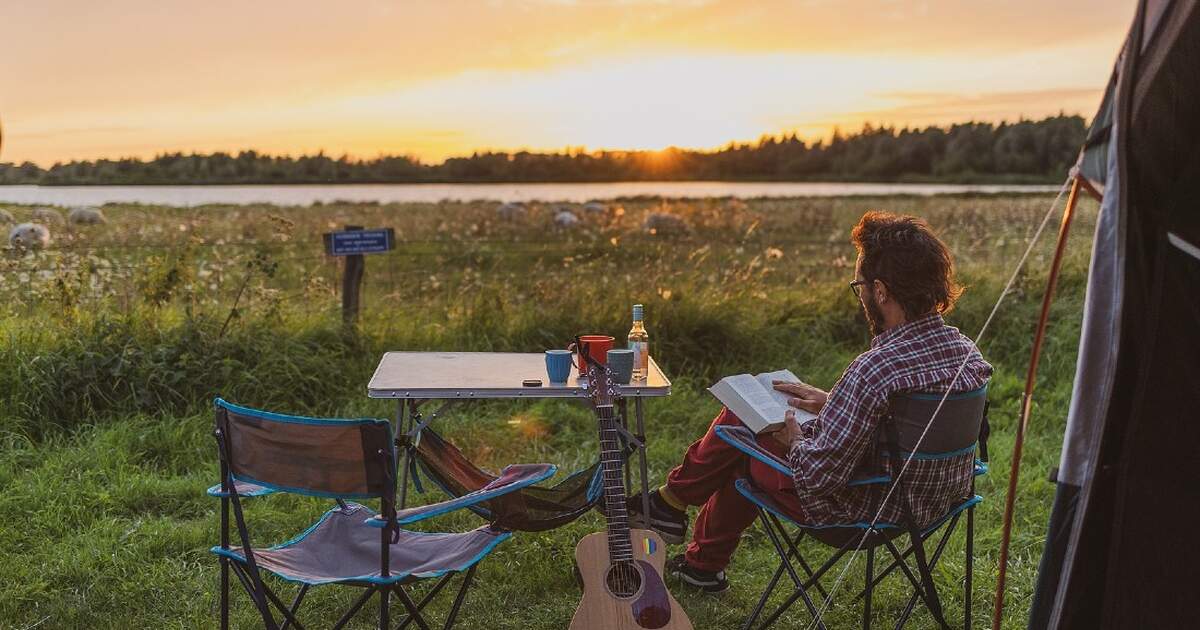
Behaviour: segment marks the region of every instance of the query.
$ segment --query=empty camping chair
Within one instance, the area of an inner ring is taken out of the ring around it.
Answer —
[[[795,588],[792,593],[757,627],[766,629],[797,601],[802,601],[814,617],[821,616],[808,591],[814,588],[825,600],[831,596],[819,580],[847,553],[864,550],[866,557],[864,585],[856,597],[863,600],[863,628],[870,628],[873,590],[885,577],[898,570],[914,589],[895,628],[904,627],[919,600],[925,604],[940,627],[948,628],[932,574],[964,512],[966,516],[964,599],[964,628],[970,628],[973,561],[974,507],[983,500],[975,494],[973,477],[969,492],[934,521],[921,527],[916,523],[904,488],[905,476],[899,474],[907,459],[924,460],[960,457],[977,452],[974,462],[974,477],[987,473],[987,386],[946,397],[942,394],[908,394],[894,396],[889,402],[889,412],[881,421],[876,436],[888,466],[875,477],[851,481],[850,485],[878,486],[873,511],[878,511],[884,500],[900,502],[904,518],[899,522],[861,522],[816,526],[804,523],[746,477],[735,481],[737,491],[757,506],[761,522],[781,562],[743,628],[754,628],[780,579],[787,574]],[[789,476],[793,473],[787,462],[758,446],[755,435],[745,427],[723,426],[715,428],[717,435],[745,453]],[[801,555],[798,544],[806,536],[836,550],[816,568]],[[883,546],[892,562],[880,572],[875,574],[875,550]],[[931,555],[926,552],[925,543],[940,529],[944,529]],[[909,544],[902,552],[892,540],[908,534]],[[798,530],[790,535],[785,523]]]
[[[452,626],[470,585],[477,563],[512,533],[488,524],[464,533],[413,533],[399,527],[488,500],[552,476],[556,468],[548,464],[513,465],[476,491],[446,502],[401,510],[396,509],[396,454],[391,426],[387,421],[370,419],[320,419],[276,414],[242,407],[216,399],[216,430],[222,482],[208,491],[221,499],[221,541],[212,551],[219,556],[221,568],[220,628],[229,627],[229,575],[232,571],[251,598],[266,627],[272,630],[302,626],[295,617],[310,586],[337,583],[365,590],[333,627],[342,628],[374,595],[379,594],[379,628],[389,628],[390,596],[395,595],[406,611],[402,627],[411,623],[428,628],[421,611],[454,574],[465,574],[444,626]],[[334,499],[338,503],[309,528],[283,544],[271,547],[253,546],[241,500],[276,492],[287,492]],[[300,585],[292,604],[285,604],[263,578],[264,571]],[[440,578],[419,602],[414,602],[405,586],[426,578]],[[380,513],[348,500],[379,499]],[[240,546],[231,544],[230,515],[231,508]]]
[[[577,471],[550,487],[528,486],[493,499],[476,502],[468,508],[497,525],[513,531],[544,531],[562,526],[575,520],[596,506],[602,494],[602,470],[598,461],[587,468]],[[416,483],[421,484],[416,472],[419,466],[424,476],[452,497],[466,496],[494,482],[495,476],[481,469],[470,461],[454,446],[428,427],[423,427],[412,442],[412,477]],[[622,454],[627,457],[633,450],[627,446]]]

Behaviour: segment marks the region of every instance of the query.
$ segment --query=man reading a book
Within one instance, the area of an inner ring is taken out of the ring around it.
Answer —
[[[965,392],[984,386],[993,371],[971,340],[942,320],[963,290],[955,283],[952,255],[922,219],[870,211],[853,228],[851,239],[859,253],[850,287],[859,301],[873,337],[869,349],[857,357],[828,392],[804,383],[775,381],[774,388],[789,395],[788,405],[817,415],[801,425],[790,412],[779,431],[758,433],[758,444],[788,461],[793,475],[785,475],[740,452],[714,434],[715,426],[741,423],[727,407],[723,409],[703,436],[689,447],[681,463],[669,473],[666,484],[651,494],[649,519],[643,517],[641,496],[630,497],[629,509],[635,523],[658,531],[668,542],[683,543],[687,525],[686,506],[701,506],[686,553],[671,559],[666,568],[686,583],[709,592],[721,592],[729,586],[724,572],[744,530],[756,520],[757,508],[735,490],[734,483],[747,467],[755,484],[767,492],[803,524],[832,525],[871,520],[876,516],[866,486],[848,486],[848,481],[871,476],[885,464],[875,448],[875,431],[892,394],[910,392]],[[952,458],[912,461],[905,475],[914,516],[922,525],[932,522],[968,492],[973,472],[973,452]],[[896,522],[901,518],[899,500],[890,500],[885,504],[880,520]]]

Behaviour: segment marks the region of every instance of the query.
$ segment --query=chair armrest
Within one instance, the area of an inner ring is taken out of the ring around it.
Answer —
[[[716,435],[721,439],[753,458],[790,477],[794,474],[792,469],[786,461],[758,445],[755,434],[748,428],[743,426],[720,425],[714,428]]]
[[[549,464],[517,464],[505,467],[496,479],[479,490],[445,501],[397,511],[397,524],[403,525],[413,523],[477,504],[484,501],[495,499],[553,476],[557,470],[556,466]],[[380,514],[366,520],[367,525],[383,528],[386,524],[386,519]]]
[[[238,496],[242,498],[265,496],[278,492],[271,488],[248,482],[235,479],[234,488]],[[212,497],[222,498],[229,495],[222,490],[222,484],[217,484],[207,489],[207,494]]]
[[[877,484],[886,484],[892,481],[891,476],[884,475],[880,476],[852,480],[847,482],[846,486],[857,486]]]

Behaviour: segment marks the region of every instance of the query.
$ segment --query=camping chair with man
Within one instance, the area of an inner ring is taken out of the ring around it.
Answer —
[[[854,600],[863,599],[862,628],[871,628],[873,592],[880,582],[897,569],[914,589],[895,627],[902,628],[909,620],[918,602],[923,602],[940,628],[949,628],[932,574],[962,516],[966,514],[965,573],[963,592],[964,628],[970,628],[973,561],[974,509],[983,499],[974,493],[974,479],[969,493],[933,522],[922,527],[916,522],[904,488],[904,469],[909,459],[939,459],[963,456],[978,451],[974,466],[974,476],[986,473],[988,425],[986,387],[959,394],[907,394],[894,396],[876,434],[888,467],[872,477],[852,480],[849,484],[875,487],[876,514],[881,513],[883,501],[900,501],[903,517],[898,523],[877,521],[811,526],[772,499],[769,493],[755,486],[748,475],[736,481],[736,490],[757,507],[761,524],[781,562],[742,628],[768,628],[798,601],[803,601],[818,628],[825,628],[821,620],[825,607],[819,608],[808,591],[815,589],[828,605],[833,596],[820,581],[846,554],[864,551],[866,558],[864,585]],[[788,463],[759,446],[749,428],[738,426],[718,426],[716,435],[750,456],[789,476],[793,473]],[[816,570],[802,555],[798,544],[805,536],[835,550]],[[756,626],[776,588],[786,573],[795,589],[762,623]],[[892,562],[876,575],[875,552],[882,546]],[[930,555],[924,546],[940,529],[944,530]],[[906,533],[910,544],[902,551],[894,541]],[[789,535],[788,527],[798,530]],[[911,556],[916,569],[908,563]]]

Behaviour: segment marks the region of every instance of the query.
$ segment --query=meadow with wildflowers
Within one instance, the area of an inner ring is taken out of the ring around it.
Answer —
[[[651,480],[657,484],[719,409],[704,388],[728,373],[785,368],[826,389],[870,338],[850,290],[855,255],[848,230],[869,208],[924,216],[953,250],[966,292],[947,320],[975,337],[1052,200],[1047,195],[673,200],[634,197],[594,205],[538,203],[500,214],[495,203],[262,205],[179,208],[108,204],[106,226],[54,226],[50,247],[37,251],[0,250],[0,504],[7,521],[0,529],[0,559],[7,571],[0,597],[0,628],[214,627],[218,565],[207,549],[217,542],[217,504],[203,490],[218,481],[210,401],[216,396],[289,414],[389,417],[393,406],[366,398],[365,385],[381,354],[389,350],[537,351],[564,346],[574,333],[626,334],[631,303],[645,303],[652,355],[675,384],[673,396],[648,403]],[[1006,627],[1023,628],[1054,491],[1046,475],[1057,462],[1074,369],[1095,205],[1085,200],[1074,227],[1043,358],[1018,499]],[[1008,459],[1031,340],[1053,243],[1047,234],[1014,284],[979,347],[997,369],[991,386],[992,472],[979,481],[974,608],[977,624],[989,615]],[[483,563],[460,622],[464,628],[560,628],[566,625],[581,595],[571,576],[574,544],[604,522],[594,513],[553,532],[517,535]],[[578,402],[491,402],[449,413],[438,428],[477,462],[494,469],[513,462],[553,462],[564,474],[594,462],[597,451],[595,424]],[[774,571],[773,551],[760,529],[752,528],[728,571],[733,589],[720,599],[672,589],[699,629],[737,627]],[[348,225],[395,228],[397,250],[367,258],[363,313],[356,327],[343,327],[339,313],[340,260],[323,255],[321,234]],[[248,506],[259,542],[282,542],[303,529],[328,507],[318,499],[274,495]],[[318,627],[330,623],[357,593],[329,587],[314,590],[301,618]],[[875,597],[879,623],[905,607],[904,581],[892,578]],[[962,577],[961,534],[952,541],[936,577],[949,594]],[[420,529],[462,530],[478,526],[478,518],[464,511],[421,524]],[[855,626],[859,608],[843,597],[825,616],[831,627]],[[234,627],[253,627],[254,611],[238,591]],[[811,619],[798,607],[778,627],[807,628]],[[581,220],[560,228],[553,217],[565,209]],[[963,602],[947,595],[948,616],[960,614]],[[33,208],[11,206],[14,218],[26,221]],[[372,627],[368,610],[351,627]],[[923,610],[912,627],[932,627]],[[651,215],[672,215],[680,221],[653,222]],[[439,500],[431,490],[417,500]]]

